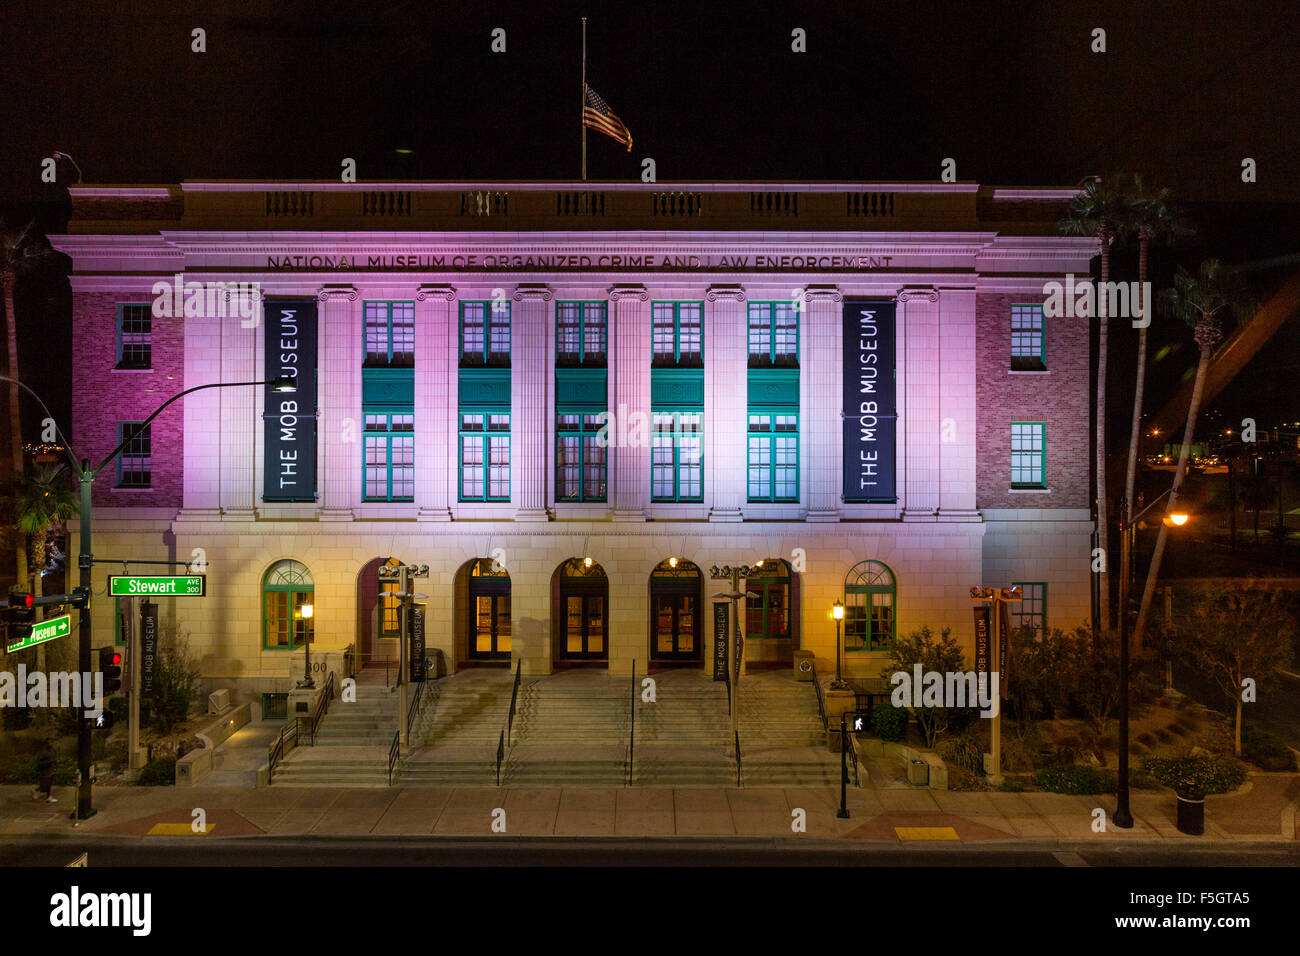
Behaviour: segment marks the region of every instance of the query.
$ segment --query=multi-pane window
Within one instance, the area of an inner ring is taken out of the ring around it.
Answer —
[[[702,322],[703,304],[698,302],[653,302],[652,309],[653,366],[658,367],[702,367]]]
[[[562,501],[606,501],[607,448],[597,435],[605,423],[603,415],[561,414],[557,416],[556,455],[556,499]]]
[[[1039,488],[1046,487],[1045,474],[1045,424],[1033,422],[1012,422],[1011,427],[1011,483],[1013,488]]]
[[[365,499],[375,501],[409,501],[414,499],[414,417],[409,414],[366,414],[365,419]]]
[[[798,501],[798,433],[797,414],[748,414],[748,501]]]
[[[118,422],[118,444],[134,435],[120,453],[117,460],[118,476],[117,488],[151,488],[151,426],[146,426],[138,434],[134,434],[139,427],[140,422]]]
[[[264,605],[263,616],[264,649],[292,649],[301,647],[312,639],[314,616],[310,613],[304,614],[304,607],[314,604],[314,584],[311,574],[304,565],[292,560],[279,561],[269,570],[263,584]]]
[[[460,303],[461,321],[461,367],[483,366],[510,367],[510,306],[509,302],[484,301],[468,301]]]
[[[379,625],[380,636],[388,638],[400,636],[399,603],[394,596],[398,594],[399,581],[379,581]]]
[[[1046,598],[1047,584],[1039,582],[1013,582],[1022,589],[1022,600],[1018,602],[1008,602],[1013,631],[1022,627],[1033,627],[1036,639],[1045,635],[1046,623]]]
[[[697,412],[654,412],[652,418],[652,499],[656,501],[699,501],[703,498],[702,427],[702,414]]]
[[[152,307],[148,304],[121,304],[118,308],[118,330],[117,369],[151,369]]]
[[[510,414],[483,413],[461,413],[460,421],[460,501],[507,501],[510,496]]]
[[[850,570],[845,586],[844,645],[845,652],[882,650],[893,646],[895,634],[896,583],[892,573],[886,565],[875,561],[863,561]]]
[[[748,308],[748,344],[749,366],[753,368],[769,367],[794,368],[798,367],[798,302],[752,302]]]
[[[1042,305],[1011,305],[1011,369],[1017,371],[1040,371],[1046,369],[1045,359],[1044,316]]]
[[[748,638],[790,638],[790,581],[789,570],[784,561],[777,559],[767,559],[746,581],[746,634]]]
[[[387,367],[410,368],[414,366],[414,302],[366,302],[364,307],[366,346],[365,367]]]
[[[557,306],[557,365],[566,367],[581,366],[601,368],[607,365],[607,302],[559,302]]]

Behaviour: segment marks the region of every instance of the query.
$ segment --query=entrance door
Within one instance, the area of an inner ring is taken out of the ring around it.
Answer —
[[[471,603],[470,637],[469,657],[477,659],[496,660],[510,660],[511,645],[510,594],[490,593],[474,595]]]
[[[697,661],[701,659],[700,648],[697,631],[698,620],[696,595],[677,593],[655,594],[652,610],[654,632],[653,659],[668,660]]]
[[[565,657],[569,659],[604,659],[607,655],[606,641],[607,625],[605,610],[605,597],[601,594],[571,594],[565,595]]]

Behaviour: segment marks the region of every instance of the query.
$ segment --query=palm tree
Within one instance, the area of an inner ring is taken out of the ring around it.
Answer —
[[[1080,193],[1071,200],[1069,216],[1059,222],[1058,227],[1063,234],[1096,236],[1100,243],[1101,268],[1100,279],[1102,284],[1108,283],[1110,274],[1110,247],[1129,216],[1129,197],[1121,187],[1121,177],[1115,176],[1105,181],[1094,178],[1088,180]],[[1108,542],[1108,514],[1106,486],[1105,447],[1107,372],[1108,316],[1101,316],[1098,308],[1098,347],[1095,450],[1097,523],[1100,545],[1106,550]],[[1108,631],[1110,625],[1108,561],[1101,570],[1099,605],[1099,627]]]
[[[3,230],[0,234],[0,283],[3,287],[3,300],[6,319],[8,378],[19,379],[19,372],[14,291],[19,277],[50,252],[31,241],[30,237],[35,220],[31,219],[20,231]],[[22,452],[21,425],[18,385],[9,383],[10,479],[6,484],[14,489],[24,470]],[[28,576],[25,544],[20,534],[16,533],[17,580],[22,581]]]
[[[1179,213],[1169,202],[1169,189],[1147,193],[1139,173],[1133,177],[1127,214],[1120,224],[1120,232],[1137,236],[1139,253],[1139,296],[1144,294],[1149,275],[1149,249],[1152,242],[1180,238],[1191,234],[1192,228],[1180,218]],[[1145,324],[1138,329],[1138,347],[1135,390],[1125,483],[1125,521],[1131,523],[1134,513],[1136,473],[1139,449],[1147,348],[1147,329]],[[1126,581],[1130,574],[1130,555],[1127,549],[1121,548],[1121,576]],[[1118,608],[1118,614],[1128,614],[1128,608]],[[1149,320],[1149,313],[1142,309],[1144,319]],[[1149,310],[1153,304],[1139,301]]]
[[[34,474],[21,476],[16,486],[15,500],[17,525],[20,533],[30,536],[30,566],[33,572],[32,593],[39,598],[42,593],[42,573],[49,561],[48,533],[79,513],[79,494],[66,479],[66,467],[47,465],[40,466]]]
[[[1207,369],[1213,348],[1223,339],[1225,322],[1236,322],[1251,312],[1254,304],[1249,292],[1238,276],[1216,259],[1202,261],[1195,277],[1179,266],[1172,288],[1162,290],[1159,302],[1162,313],[1182,321],[1194,330],[1194,338],[1200,350],[1181,449],[1173,483],[1166,507],[1166,514],[1172,513],[1185,476]],[[1143,631],[1150,611],[1167,536],[1167,527],[1161,524],[1143,592],[1133,639],[1134,645],[1140,647]]]

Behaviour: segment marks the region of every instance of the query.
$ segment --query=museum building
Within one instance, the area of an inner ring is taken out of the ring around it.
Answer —
[[[98,478],[93,493],[96,558],[187,564],[207,575],[204,598],[159,598],[163,623],[187,633],[206,683],[265,706],[302,674],[304,641],[321,654],[351,649],[362,664],[397,659],[398,611],[378,570],[389,559],[430,568],[419,580],[427,653],[448,670],[521,661],[525,675],[584,665],[622,675],[665,666],[709,667],[713,601],[731,582],[710,579],[712,566],[751,565],[741,617],[746,667],[789,666],[798,648],[813,652],[822,675],[835,671],[837,600],[845,605],[839,651],[846,676],[877,677],[895,638],[923,626],[949,629],[972,654],[971,585],[1021,585],[1013,624],[1072,629],[1090,616],[1089,323],[1043,317],[1044,284],[1088,272],[1096,240],[1056,235],[1074,189],[1011,189],[967,183],[449,183],[185,182],[178,186],[75,186],[69,232],[50,241],[72,260],[74,378],[72,444],[96,462],[177,391],[218,382],[169,406]],[[122,632],[120,601],[105,595],[105,576],[123,569],[95,565],[94,635]],[[267,383],[287,375],[297,384],[289,394]]]

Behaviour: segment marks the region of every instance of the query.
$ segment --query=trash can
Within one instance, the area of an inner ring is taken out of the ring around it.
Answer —
[[[1204,792],[1192,791],[1184,791],[1177,794],[1177,828],[1180,832],[1191,835],[1204,835]]]
[[[927,786],[929,782],[929,766],[924,760],[910,760],[908,767],[908,779],[910,784],[921,786]]]
[[[813,677],[814,662],[815,654],[809,650],[794,650],[794,676],[797,681],[811,681]]]

